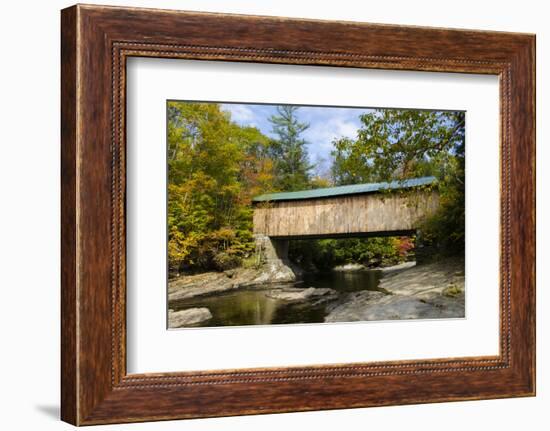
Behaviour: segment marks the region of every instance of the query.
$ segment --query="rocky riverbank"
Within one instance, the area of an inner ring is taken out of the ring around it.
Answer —
[[[379,285],[379,291],[364,291],[351,293],[337,303],[333,305],[325,319],[326,322],[419,319],[442,318],[461,318],[465,316],[464,269],[464,260],[457,258],[450,258],[423,265],[415,266],[410,265],[406,268],[401,268],[397,271],[386,271]]]
[[[413,261],[379,270],[382,277],[379,284],[366,289],[370,279],[361,277],[362,270],[349,268],[350,275],[334,278],[334,285],[326,282],[328,275],[318,275],[319,281],[304,279],[304,283],[296,283],[296,273],[285,265],[267,264],[260,268],[239,268],[230,271],[183,276],[169,281],[168,299],[169,303],[169,328],[200,326],[208,322],[220,311],[215,310],[217,299],[222,301],[226,294],[250,295],[251,291],[260,292],[260,303],[266,304],[265,299],[277,301],[280,307],[295,306],[301,308],[287,309],[289,313],[300,312],[308,308],[323,307],[324,312],[317,321],[336,322],[447,318],[460,318],[465,316],[464,291],[464,260],[454,258],[417,266]],[[346,290],[357,277],[366,285],[359,290]],[[232,303],[230,307],[239,307],[240,302]],[[338,282],[343,282],[346,287],[342,289]],[[243,308],[248,303],[244,299]],[[182,302],[189,304],[182,307]],[[319,280],[324,280],[324,285]]]

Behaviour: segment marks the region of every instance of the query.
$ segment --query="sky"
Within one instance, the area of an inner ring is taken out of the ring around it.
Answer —
[[[299,122],[309,123],[309,128],[303,132],[302,137],[306,140],[310,162],[314,164],[322,164],[325,169],[330,163],[330,154],[333,147],[332,143],[334,139],[344,137],[355,139],[360,125],[359,116],[372,110],[364,108],[313,107],[309,106],[301,106],[296,112]],[[256,127],[267,136],[276,137],[272,132],[272,125],[268,120],[270,116],[276,114],[276,105],[250,104],[232,104],[221,104],[222,110],[229,112],[233,121],[240,125]],[[318,167],[323,170],[323,166]]]

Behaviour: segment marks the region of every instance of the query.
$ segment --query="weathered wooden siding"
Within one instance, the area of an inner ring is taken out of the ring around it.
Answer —
[[[289,237],[358,234],[412,230],[416,228],[423,217],[435,210],[439,204],[438,194],[434,192],[419,191],[414,193],[372,194],[352,195],[330,198],[288,201],[277,201],[258,204],[254,211],[254,233],[266,235],[272,237]]]

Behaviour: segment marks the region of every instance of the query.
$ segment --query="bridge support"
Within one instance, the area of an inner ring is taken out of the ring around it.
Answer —
[[[259,253],[263,261],[267,263],[281,263],[288,264],[288,252],[289,242],[288,240],[274,239],[262,234],[255,234],[256,252]]]
[[[255,234],[256,252],[259,261],[267,266],[270,274],[274,274],[275,281],[279,281],[283,282],[290,281],[295,281],[298,276],[301,275],[301,271],[292,266],[288,258],[289,240],[281,239],[275,239],[263,234]]]

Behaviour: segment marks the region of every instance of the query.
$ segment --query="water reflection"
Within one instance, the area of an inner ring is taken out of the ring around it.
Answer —
[[[306,275],[301,283],[295,286],[300,287],[330,288],[336,290],[340,297],[331,302],[316,305],[309,302],[291,303],[284,301],[270,298],[266,295],[272,288],[229,291],[211,296],[187,299],[171,302],[169,307],[176,311],[178,310],[196,307],[207,307],[212,314],[213,318],[199,326],[209,327],[216,326],[231,326],[277,324],[306,323],[322,323],[327,313],[327,308],[347,293],[364,290],[378,290],[378,286],[381,275],[381,271],[372,270],[368,271],[344,272],[331,272]]]

